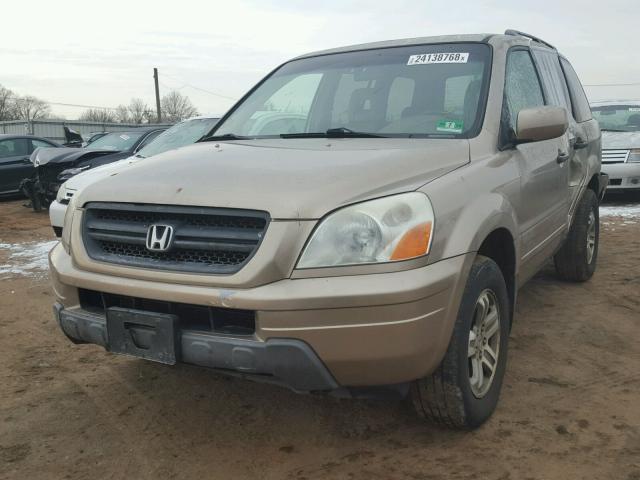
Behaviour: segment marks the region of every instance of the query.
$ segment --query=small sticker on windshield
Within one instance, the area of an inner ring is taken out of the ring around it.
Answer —
[[[436,130],[439,132],[452,133],[461,134],[463,130],[463,121],[453,120],[441,120],[437,122]]]
[[[408,59],[407,65],[441,64],[454,63],[468,63],[469,52],[448,52],[446,53],[435,53],[412,55]]]
[[[128,140],[130,138],[129,136],[125,134],[121,134],[120,137],[120,138],[124,140]]]
[[[631,112],[640,112],[640,107],[629,107],[628,111]]]

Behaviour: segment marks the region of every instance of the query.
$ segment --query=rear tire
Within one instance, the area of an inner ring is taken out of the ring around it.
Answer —
[[[596,268],[599,243],[599,203],[596,194],[591,190],[586,190],[577,206],[573,222],[570,229],[569,234],[562,247],[554,257],[555,268],[559,278],[567,281],[584,282],[591,278]]]
[[[412,386],[411,397],[418,414],[429,420],[452,428],[463,429],[477,428],[489,418],[496,408],[506,367],[510,317],[509,297],[502,272],[494,260],[479,255],[471,268],[448,349],[438,369],[429,377],[415,381]]]

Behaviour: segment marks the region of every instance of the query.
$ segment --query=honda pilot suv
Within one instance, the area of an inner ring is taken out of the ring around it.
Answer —
[[[553,46],[522,32],[508,31],[503,35],[467,35],[397,40],[335,49],[301,56],[278,67],[247,93],[203,140],[180,150],[164,153],[96,181],[70,200],[61,241],[50,253],[56,319],[72,342],[98,344],[112,352],[169,364],[180,362],[204,366],[247,378],[278,383],[300,392],[328,392],[353,396],[382,392],[409,395],[420,415],[456,428],[476,428],[494,412],[504,376],[518,289],[552,257],[561,279],[582,282],[593,276],[598,254],[599,204],[608,180],[601,173],[600,132],[572,66]]]

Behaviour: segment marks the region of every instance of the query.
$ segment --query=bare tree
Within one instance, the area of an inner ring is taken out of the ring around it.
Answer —
[[[116,108],[115,113],[115,117],[117,122],[122,123],[128,123],[130,120],[130,116],[128,107],[125,105],[120,105]]]
[[[93,108],[84,111],[80,117],[80,120],[97,122],[104,123],[112,123],[116,121],[116,115],[110,110],[97,108]]]
[[[0,85],[0,121],[11,120],[17,119],[16,118],[17,113],[15,107],[15,94],[11,90]]]
[[[128,108],[129,114],[129,120],[133,123],[140,124],[147,120],[148,122],[148,113],[150,110],[149,106],[141,99],[135,98],[130,101]]]
[[[51,112],[50,104],[36,97],[27,95],[27,96],[18,97],[15,102],[17,117],[22,120],[29,121],[47,117]]]
[[[161,102],[161,108],[164,122],[165,121],[173,123],[198,115],[198,112],[191,102],[189,98],[174,90],[162,97]]]

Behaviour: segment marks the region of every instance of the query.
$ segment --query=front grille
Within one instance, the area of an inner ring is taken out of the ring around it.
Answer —
[[[602,163],[624,163],[627,161],[630,151],[627,149],[602,149]]]
[[[621,186],[622,184],[622,179],[610,179],[609,184],[611,186]]]
[[[258,248],[269,222],[269,217],[266,212],[247,210],[116,203],[90,203],[85,206],[83,226],[83,237],[87,253],[95,260],[129,266],[174,271],[217,274],[231,274],[241,270]],[[174,230],[174,241],[167,251],[149,251],[146,246],[147,234],[150,226],[155,224],[172,226]]]
[[[82,308],[93,313],[105,314],[107,308],[113,307],[128,308],[150,312],[176,315],[178,319],[178,327],[182,330],[199,331],[223,334],[242,335],[253,335],[255,331],[255,312],[248,310],[232,309],[154,300],[100,292],[86,289],[79,289],[80,304]]]

